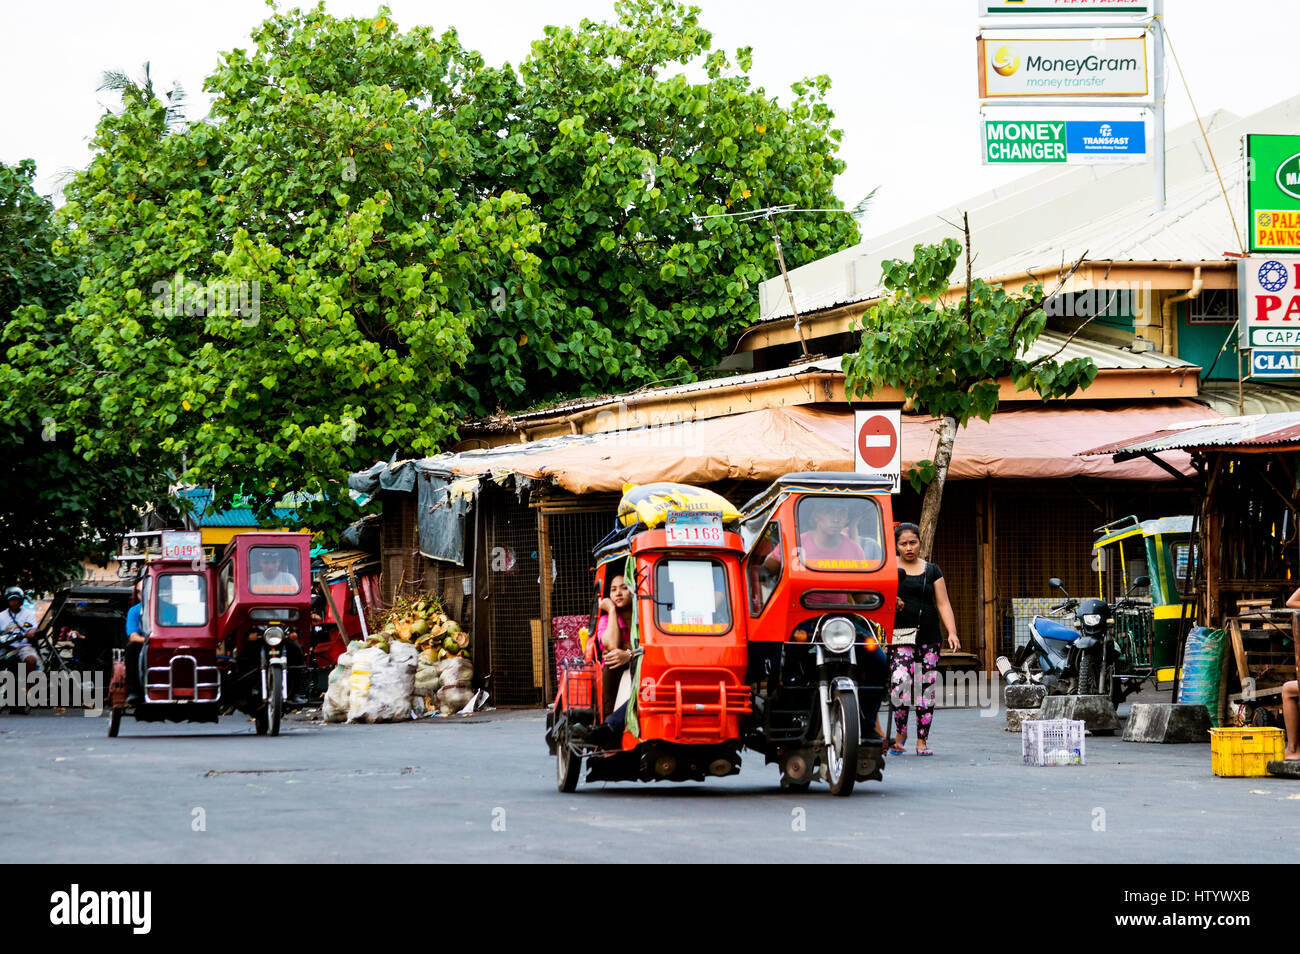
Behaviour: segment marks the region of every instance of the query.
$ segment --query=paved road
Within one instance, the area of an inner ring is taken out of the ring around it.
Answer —
[[[541,711],[507,711],[397,725],[340,726],[291,721],[280,738],[258,738],[250,723],[230,717],[217,726],[142,725],[127,721],[118,740],[105,738],[106,720],[67,715],[0,716],[0,861],[432,862],[591,861],[863,861],[1242,862],[1300,860],[1300,784],[1271,779],[1218,779],[1210,773],[1209,747],[1143,745],[1089,737],[1084,767],[1034,768],[1019,764],[1019,735],[1003,732],[1002,721],[971,709],[939,711],[932,743],[938,756],[892,758],[883,783],[864,783],[849,799],[832,799],[820,783],[804,796],[783,795],[776,790],[777,771],[749,753],[741,775],[699,784],[585,784],[568,797],[554,791],[554,762],[545,752]]]

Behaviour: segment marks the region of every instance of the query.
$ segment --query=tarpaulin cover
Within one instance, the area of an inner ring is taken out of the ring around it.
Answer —
[[[429,458],[419,462],[421,471],[490,476],[495,480],[531,478],[575,493],[620,492],[624,485],[666,480],[703,486],[722,480],[771,481],[784,474],[801,471],[852,471],[853,413],[847,409],[795,406],[607,434],[565,436]],[[1188,401],[1153,401],[1104,407],[1077,405],[1034,406],[1000,411],[988,422],[976,420],[958,431],[948,477],[957,480],[987,477],[1031,479],[1086,477],[1162,482],[1173,478],[1154,463],[1142,459],[1116,464],[1105,458],[1076,458],[1075,454],[1120,435],[1153,431],[1170,424],[1214,416],[1204,406]],[[905,415],[902,436],[903,468],[934,455],[936,421],[921,415]],[[1191,473],[1188,455],[1174,452],[1163,458],[1182,473]]]
[[[416,460],[403,460],[391,464],[380,461],[365,471],[350,475],[348,482],[349,489],[363,493],[375,493],[381,490],[401,492],[410,492],[415,490],[416,470]]]
[[[417,525],[418,549],[427,558],[451,563],[463,567],[465,563],[465,536],[466,520],[480,488],[480,481],[475,478],[452,479],[425,473],[417,483]]]

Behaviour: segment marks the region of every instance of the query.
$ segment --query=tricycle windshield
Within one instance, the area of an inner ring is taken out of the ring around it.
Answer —
[[[656,623],[664,633],[722,635],[732,626],[730,602],[725,570],[719,561],[707,559],[674,558],[661,559],[656,568]]]
[[[257,594],[295,595],[301,591],[302,585],[299,573],[299,551],[293,547],[275,546],[255,546],[250,548],[248,585],[251,592]]]
[[[805,567],[818,571],[871,571],[883,565],[885,552],[883,543],[880,505],[869,496],[805,496],[797,503],[796,520],[800,557]]]
[[[208,621],[208,598],[206,580],[202,574],[190,573],[171,573],[159,575],[156,582],[157,602],[157,621],[160,626],[170,627],[204,626]]]

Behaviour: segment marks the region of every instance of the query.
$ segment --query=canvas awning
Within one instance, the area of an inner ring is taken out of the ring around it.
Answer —
[[[811,406],[766,409],[719,418],[607,434],[573,435],[427,458],[417,463],[417,470],[443,475],[483,476],[502,481],[511,478],[552,484],[575,494],[621,491],[624,485],[664,480],[703,485],[729,480],[769,482],[786,473],[815,470],[852,471],[853,414],[850,410]],[[1104,408],[1078,405],[1038,406],[1000,411],[988,422],[975,420],[958,433],[948,479],[999,478],[1038,479],[1085,477],[1147,481],[1172,479],[1169,473],[1148,460],[1119,463],[1076,455],[1120,434],[1142,433],[1193,420],[1217,419],[1217,415],[1192,401],[1152,401]],[[903,466],[934,456],[935,420],[908,415],[903,424]],[[1166,461],[1182,473],[1191,473],[1187,455],[1171,455]]]

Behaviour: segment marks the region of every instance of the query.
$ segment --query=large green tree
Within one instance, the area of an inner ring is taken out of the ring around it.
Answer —
[[[507,406],[573,393],[575,379],[588,394],[690,375],[717,362],[734,332],[752,322],[758,283],[775,269],[771,234],[764,222],[739,222],[726,213],[777,205],[839,209],[832,182],[845,165],[835,155],[840,137],[824,99],[831,83],[825,75],[795,84],[791,105],[783,106],[749,79],[752,50],[716,51],[695,9],[657,0],[616,2],[616,22],[583,21],[577,29],[549,27],[518,70],[485,71],[480,78],[491,94],[476,98],[475,125],[483,186],[506,185],[530,196],[545,226],[538,247],[545,296],[539,307],[527,297],[510,294],[508,309],[490,314],[475,361],[487,363]],[[820,213],[788,217],[780,224],[790,265],[802,264],[857,242],[857,226],[849,215]]]
[[[519,69],[489,66],[451,31],[399,30],[386,9],[367,19],[333,19],[322,8],[274,14],[253,33],[251,47],[227,53],[204,85],[214,102],[207,120],[185,124],[143,84],[119,82],[124,107],[103,117],[93,142],[95,157],[66,190],[67,253],[88,266],[77,300],[61,312],[26,312],[5,330],[10,349],[0,375],[20,388],[52,391],[55,418],[87,459],[157,448],[189,482],[216,483],[222,495],[238,488],[265,504],[287,489],[321,492],[330,500],[323,512],[346,515],[337,479],[381,456],[429,453],[445,445],[462,417],[695,373],[721,356],[728,333],[751,318],[758,280],[770,271],[770,237],[764,228],[708,216],[775,204],[839,208],[830,187],[840,168],[824,77],[798,85],[787,109],[748,81],[749,51],[715,52],[695,10],[664,0],[631,0],[617,5],[618,21],[548,29]],[[783,222],[787,253],[798,264],[856,240],[847,215],[812,215]]]
[[[103,455],[93,464],[75,450],[72,432],[57,425],[54,408],[62,399],[55,382],[41,375],[26,383],[0,366],[0,521],[0,581],[45,590],[78,573],[81,560],[100,561],[115,549],[119,534],[138,525],[142,509],[167,500],[167,478],[154,453]],[[77,257],[55,252],[65,237],[56,223],[51,202],[34,191],[35,163],[25,159],[13,167],[0,163],[0,316],[23,315],[17,325],[39,327],[73,300],[81,270]],[[40,365],[47,345],[38,335],[25,342],[30,362]]]
[[[871,397],[883,388],[897,388],[905,394],[905,410],[931,415],[940,422],[934,459],[919,462],[913,482],[926,485],[919,524],[922,554],[930,554],[957,429],[974,417],[987,421],[998,407],[1001,380],[1010,380],[1019,391],[1033,391],[1044,400],[1065,397],[1090,385],[1098,370],[1090,358],[1074,358],[1058,364],[1055,354],[1032,358],[1027,350],[1046,328],[1043,287],[1037,283],[1026,284],[1019,295],[972,277],[968,254],[964,295],[944,300],[964,247],[953,238],[936,245],[917,245],[911,262],[898,259],[882,262],[884,297],[862,317],[860,350],[842,358],[848,395]]]

